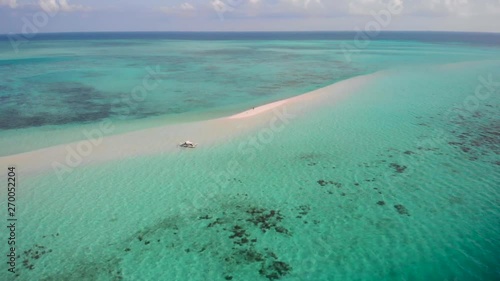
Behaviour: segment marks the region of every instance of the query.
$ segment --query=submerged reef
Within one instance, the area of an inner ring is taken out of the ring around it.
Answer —
[[[205,209],[179,215],[169,215],[155,223],[141,229],[124,240],[117,243],[113,243],[99,261],[77,260],[70,266],[55,274],[48,276],[41,275],[40,280],[95,280],[99,279],[114,280],[124,280],[124,268],[128,268],[129,263],[139,262],[153,255],[164,256],[165,254],[174,255],[182,260],[183,255],[194,255],[217,261],[223,265],[225,272],[210,280],[238,280],[239,272],[254,272],[256,281],[259,277],[269,280],[278,280],[290,274],[294,266],[288,261],[279,257],[286,255],[286,249],[274,248],[267,243],[261,242],[270,238],[278,240],[289,239],[294,235],[288,226],[296,220],[296,216],[308,216],[313,209],[308,205],[301,205],[283,210],[275,208],[270,208],[241,202],[230,204],[226,202],[219,208]],[[30,256],[25,264],[27,268],[32,267],[31,260],[49,252],[44,246],[40,248],[33,248],[25,253]],[[198,233],[192,239],[186,239],[186,234],[194,231]],[[247,194],[243,199],[247,200]]]
[[[397,205],[394,205],[395,210],[396,209],[399,214],[404,215],[408,215],[408,216],[410,215],[408,211],[405,206],[404,206],[400,204],[395,204]]]
[[[398,173],[403,173],[407,168],[407,166],[402,165],[395,163],[391,163],[390,166],[391,167]]]

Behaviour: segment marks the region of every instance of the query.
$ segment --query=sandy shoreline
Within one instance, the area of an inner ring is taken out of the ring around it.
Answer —
[[[261,106],[255,107],[251,109],[228,117],[226,118],[233,119],[238,119],[251,117],[273,109],[282,105],[286,104],[290,99],[284,99],[286,100],[282,100],[267,104]]]
[[[80,166],[143,155],[156,155],[180,150],[178,144],[186,140],[190,140],[199,144],[198,150],[217,144],[247,132],[260,128],[272,126],[272,122],[279,122],[283,117],[288,115],[301,116],[305,112],[309,112],[317,106],[326,106],[335,102],[379,75],[379,73],[351,78],[308,93],[256,107],[231,116],[215,119],[182,124],[169,125],[99,138],[95,137],[72,143],[54,146],[32,151],[8,156],[0,157],[0,162],[2,166],[16,165],[24,174],[32,174],[50,170],[56,171],[63,169],[71,170]],[[100,126],[96,126],[97,131]]]

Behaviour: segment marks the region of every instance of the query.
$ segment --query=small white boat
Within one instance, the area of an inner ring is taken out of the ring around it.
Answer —
[[[179,144],[180,147],[189,148],[194,148],[198,145],[197,144],[190,141],[186,141],[184,142]]]

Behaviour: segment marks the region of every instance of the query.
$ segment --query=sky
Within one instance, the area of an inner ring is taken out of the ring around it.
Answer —
[[[500,32],[500,0],[135,0],[0,0],[0,33],[90,32],[97,31],[336,31],[340,30],[353,31],[365,30],[458,31]]]

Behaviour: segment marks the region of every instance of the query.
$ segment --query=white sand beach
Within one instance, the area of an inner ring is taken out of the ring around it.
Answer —
[[[179,143],[189,140],[199,144],[196,149],[203,149],[220,143],[246,132],[272,126],[279,122],[291,122],[286,119],[291,116],[298,117],[312,110],[317,106],[327,106],[337,101],[380,74],[375,73],[345,80],[308,93],[264,105],[227,117],[203,121],[163,126],[116,135],[102,137],[105,133],[106,128],[113,127],[111,121],[96,126],[94,130],[86,132],[88,139],[68,144],[54,146],[24,153],[1,157],[0,162],[2,166],[14,165],[25,174],[34,174],[50,170],[56,171],[67,169],[71,169],[85,165],[144,155],[156,155],[164,153],[174,153],[180,151]]]
[[[287,99],[278,101],[260,106],[251,109],[234,115],[227,117],[230,119],[238,119],[251,117],[262,113],[283,105],[290,101],[291,97],[290,99]]]

